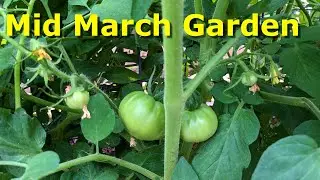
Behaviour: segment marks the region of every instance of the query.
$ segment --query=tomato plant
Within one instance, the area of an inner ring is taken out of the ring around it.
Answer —
[[[0,179],[166,179],[215,179],[320,179],[319,170],[320,90],[319,86],[320,72],[320,21],[320,0],[122,0],[51,0],[2,0],[0,8]],[[211,19],[219,19],[224,22],[237,19],[242,22],[248,19],[247,37],[241,31],[241,27],[235,25],[233,29],[222,24],[223,30],[234,31],[234,36],[212,36],[216,27]],[[287,28],[289,37],[284,34],[286,27],[282,25],[278,31],[273,24],[257,30],[249,20],[258,16],[259,25],[269,22],[299,22]],[[207,35],[196,37],[188,36],[183,27],[195,32],[204,30]],[[199,14],[200,19],[191,20],[189,29],[183,19],[193,14]],[[277,35],[268,37],[262,34],[266,29]],[[160,36],[147,37],[142,34],[158,32]],[[11,24],[16,24],[16,29],[9,35]],[[153,25],[159,25],[159,30],[148,25],[151,20]],[[112,30],[116,29],[125,35],[116,35]],[[80,17],[81,25],[75,21],[76,14]],[[292,36],[298,28],[300,36]],[[157,21],[158,16],[169,21]],[[55,36],[56,32],[60,32],[60,36]],[[81,30],[76,32],[78,25]],[[57,22],[54,17],[60,17]],[[102,30],[96,34],[96,29]]]

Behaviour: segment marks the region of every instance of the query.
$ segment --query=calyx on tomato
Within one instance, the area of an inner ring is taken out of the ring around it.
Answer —
[[[120,104],[119,109],[119,114],[129,134],[134,137],[138,139],[148,141],[157,140],[161,139],[164,135],[164,126],[165,120],[164,111],[164,107],[162,103],[157,101],[152,97],[148,95],[141,91],[136,91],[131,93],[124,97]]]
[[[207,140],[214,135],[216,131],[218,126],[218,122],[217,117],[215,113],[211,108],[204,104],[202,104],[201,107],[193,111],[191,111],[185,110],[182,116],[181,137],[185,142],[202,142]]]
[[[252,86],[256,83],[258,79],[252,71],[246,71],[248,72],[244,72],[242,75],[242,77],[241,81],[243,85],[248,86]]]

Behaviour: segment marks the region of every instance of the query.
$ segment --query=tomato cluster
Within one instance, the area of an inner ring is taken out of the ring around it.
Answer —
[[[129,94],[121,101],[119,108],[119,114],[128,132],[134,137],[141,140],[148,140],[146,141],[157,140],[163,138],[164,134],[165,118],[164,113],[164,107],[162,103],[157,101],[152,97],[148,95],[141,91],[137,91]],[[213,136],[217,129],[218,123],[217,117],[214,111],[209,107],[204,104],[202,104],[199,108],[191,111],[187,110],[184,111],[182,116],[181,137],[183,141],[190,142],[201,142],[206,140]]]

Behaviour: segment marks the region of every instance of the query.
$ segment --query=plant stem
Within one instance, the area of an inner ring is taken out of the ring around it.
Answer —
[[[229,39],[227,43],[218,51],[216,55],[211,58],[207,63],[200,71],[194,79],[192,80],[187,84],[185,89],[186,89],[183,95],[183,99],[185,100],[189,98],[191,95],[201,83],[208,75],[212,69],[216,67],[221,61],[222,60],[224,55],[228,52],[231,47],[238,42],[241,36],[242,35],[238,34],[242,32],[238,31],[237,30],[237,34],[235,38],[233,38]]]
[[[81,79],[82,80],[92,86],[97,90],[104,96],[111,106],[116,112],[118,112],[118,108],[117,106],[107,94],[103,91],[95,84],[90,81],[86,76],[82,75],[79,76]]]
[[[72,72],[76,74],[77,74],[77,72],[70,58],[63,45],[61,44],[59,44],[58,47],[59,49],[62,53],[64,57],[64,58]]]
[[[21,82],[20,76],[22,75],[20,73],[21,69],[21,61],[23,53],[19,48],[16,55],[16,62],[14,68],[14,80],[15,98],[15,109],[17,109],[21,108],[21,93],[20,95],[21,90],[20,86]],[[28,7],[27,14],[29,15],[32,13],[34,4],[36,0],[30,0],[29,5],[28,3]],[[19,45],[23,47],[26,37],[22,35],[20,36]]]
[[[165,124],[165,141],[164,164],[164,179],[171,179],[172,174],[178,158],[179,148],[180,135],[181,123],[181,116],[183,108],[183,103],[182,99],[183,87],[182,78],[183,74],[182,67],[183,59],[182,61],[183,53],[183,26],[184,10],[183,8],[184,0],[162,0],[162,6],[163,18],[168,19],[172,26],[172,36],[170,37],[163,36],[164,52],[165,86],[164,91]]]
[[[194,0],[194,4],[195,14],[203,14],[202,1],[203,0]]]
[[[200,62],[203,62],[204,65],[216,52],[216,48],[218,40],[218,38],[213,38],[209,36],[206,35],[201,41],[200,46]],[[226,13],[227,9],[229,5],[229,0],[218,0],[216,4],[215,10],[213,15],[212,16],[213,18],[218,19],[225,20],[227,16]]]
[[[46,106],[50,106],[54,104],[55,104],[55,103],[47,101],[37,97],[31,95],[25,94],[27,93],[22,92],[22,98],[28,101],[34,102],[34,103]],[[72,112],[77,114],[81,114],[82,112],[82,111],[69,108],[69,107],[61,105],[58,105],[53,108],[58,109],[69,112]]]
[[[59,44],[58,47],[59,49],[62,53],[64,57],[64,58],[72,72],[76,74],[77,74],[77,72],[70,58],[63,45],[61,44]],[[53,16],[48,5],[48,3],[46,3],[43,1],[41,1],[43,6],[44,6],[44,7],[49,18],[53,18]]]
[[[295,0],[299,8],[300,8],[307,18],[309,26],[312,26],[312,20],[310,15],[303,5],[301,1],[302,0]]]
[[[299,107],[305,108],[309,110],[320,120],[320,111],[318,107],[309,99],[304,97],[297,97],[285,96],[271,93],[260,91],[260,93],[261,97],[267,101],[277,103],[282,104]]]
[[[60,164],[58,168],[54,171],[53,171],[46,175],[48,175],[53,174],[60,171],[66,170],[75,166],[89,162],[93,162],[92,161],[104,163],[116,164],[120,166],[124,167],[139,173],[151,179],[161,179],[163,178],[154,173],[142,167],[132,163],[116,158],[111,156],[99,154],[92,154],[90,155],[65,162]]]
[[[285,16],[289,16],[289,15],[292,10],[293,4],[294,4],[294,0],[289,0],[289,1],[285,10],[284,14]]]
[[[27,168],[27,164],[23,163],[21,163],[13,161],[0,161],[0,166],[13,166]]]

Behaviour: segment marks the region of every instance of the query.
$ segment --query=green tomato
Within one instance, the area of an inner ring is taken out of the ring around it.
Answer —
[[[81,109],[86,105],[88,104],[90,98],[89,93],[90,92],[84,91],[78,91],[74,92],[71,96],[68,96],[65,100],[67,106],[73,109]]]
[[[248,72],[244,72],[242,75],[242,77],[241,81],[243,85],[248,86],[252,86],[256,83],[258,79],[253,72],[249,71]]]
[[[121,102],[119,108],[119,114],[126,128],[130,135],[138,139],[147,141],[158,140],[162,138],[164,134],[164,125],[165,123],[164,108],[163,104],[157,101],[152,97],[148,95],[141,91],[136,91],[127,95]]]
[[[202,104],[201,107],[193,111],[189,111],[185,110],[182,116],[181,138],[186,142],[202,142],[207,140],[214,135],[216,131],[218,126],[218,122],[217,117],[215,113],[211,108],[204,104]]]

